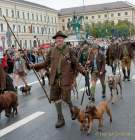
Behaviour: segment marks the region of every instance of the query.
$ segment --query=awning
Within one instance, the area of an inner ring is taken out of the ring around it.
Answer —
[[[39,48],[44,49],[50,48],[51,47],[50,43],[46,43],[46,44],[39,45]]]

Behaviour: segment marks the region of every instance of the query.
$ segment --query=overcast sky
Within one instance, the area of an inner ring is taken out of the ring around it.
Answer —
[[[69,7],[82,6],[83,4],[83,0],[25,0],[28,1],[44,5],[54,9],[58,9],[56,10]],[[119,0],[84,0],[84,4],[87,5],[97,4],[104,3],[105,3],[117,1]],[[135,0],[129,0],[127,1],[133,4],[135,4]]]

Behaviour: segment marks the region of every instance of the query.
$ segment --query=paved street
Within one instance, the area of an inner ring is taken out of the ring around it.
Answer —
[[[64,109],[63,110],[66,122],[65,127],[59,129],[55,129],[56,116],[56,112],[53,104],[50,105],[45,97],[43,92],[35,76],[30,71],[28,78],[29,83],[32,84],[32,88],[31,95],[25,96],[21,95],[21,93],[19,90],[19,105],[18,109],[20,114],[15,118],[7,119],[2,112],[0,123],[0,139],[3,140],[55,140],[83,140],[103,140],[101,139],[108,140],[135,140],[135,113],[134,109],[135,103],[135,68],[132,64],[132,71],[131,75],[132,79],[130,82],[123,82],[123,99],[111,106],[113,117],[113,121],[112,126],[110,129],[109,119],[107,115],[105,115],[104,120],[104,128],[102,134],[98,133],[97,128],[97,121],[94,122],[92,133],[88,136],[84,134],[80,134],[79,125],[77,121],[72,121],[70,117],[70,113],[66,104],[63,104]],[[81,76],[79,76],[77,81],[79,82],[81,77],[81,81],[78,88],[79,92],[79,101],[73,94],[72,97],[73,103],[79,106],[83,91],[84,83],[84,78]],[[96,92],[96,101],[97,103],[102,100],[101,97],[101,86],[98,81]],[[87,98],[85,95],[85,100],[83,104],[83,108],[87,103]],[[107,86],[107,98],[110,94],[108,87]],[[107,76],[110,72],[110,68],[107,67]],[[46,84],[46,88],[49,95],[49,88]]]

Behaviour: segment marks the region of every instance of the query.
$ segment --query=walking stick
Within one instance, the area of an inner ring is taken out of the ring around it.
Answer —
[[[25,59],[28,64],[30,63],[29,58],[25,55],[24,51],[21,46],[19,42],[11,28],[5,16],[3,14],[3,17],[5,21],[7,24],[7,25],[15,39],[18,45],[23,52],[24,54]],[[42,84],[42,82],[41,82],[39,77],[34,68],[32,66],[32,69],[38,80],[47,98],[50,104],[51,102],[51,100],[50,100],[48,95],[45,89]]]

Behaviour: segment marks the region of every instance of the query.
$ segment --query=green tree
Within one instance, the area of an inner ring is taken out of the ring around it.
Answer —
[[[135,33],[135,26],[131,23],[127,21],[119,21],[115,26],[114,22],[105,21],[104,23],[99,23],[93,24],[95,23],[90,24],[86,24],[84,28],[85,31],[89,34],[95,37],[99,37],[100,39],[100,37],[104,38],[110,36],[112,36],[113,35],[112,30],[115,30],[115,35],[119,37],[126,37],[132,35],[134,35]]]

